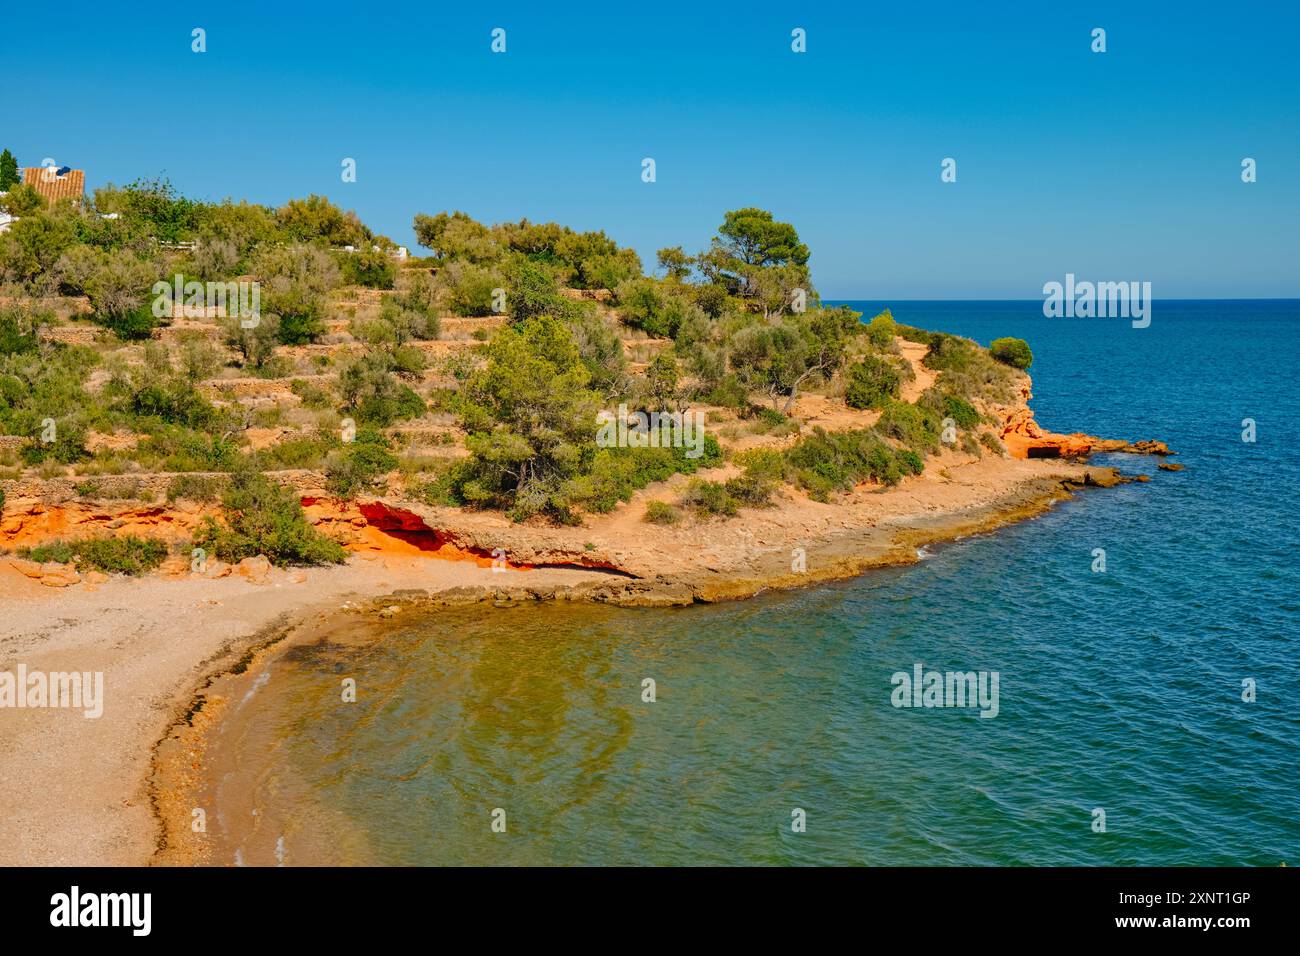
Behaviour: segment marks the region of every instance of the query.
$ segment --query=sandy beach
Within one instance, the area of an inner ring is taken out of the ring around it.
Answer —
[[[183,728],[197,693],[211,678],[237,667],[250,651],[279,641],[339,613],[385,613],[383,596],[400,590],[432,602],[475,603],[498,598],[592,600],[635,606],[658,606],[740,598],[771,588],[800,586],[859,573],[871,567],[915,561],[918,546],[987,530],[1036,514],[1068,494],[1062,482],[1084,483],[1086,473],[1109,481],[1111,470],[1062,461],[971,459],[949,452],[927,474],[885,491],[865,487],[834,506],[799,498],[729,523],[708,522],[670,531],[645,526],[637,502],[582,529],[515,527],[496,515],[463,515],[452,536],[464,547],[481,548],[490,540],[506,541],[512,557],[564,559],[577,553],[620,570],[550,567],[497,571],[456,551],[424,551],[408,532],[393,538],[362,522],[349,565],[331,568],[273,570],[259,583],[242,576],[159,575],[58,588],[46,587],[0,558],[0,591],[6,611],[0,624],[0,668],[104,673],[103,715],[93,720],[66,708],[0,710],[0,864],[140,865],[150,862],[163,845],[167,796],[150,793],[156,746],[176,728]],[[406,505],[436,527],[438,510]],[[803,570],[791,559],[797,549],[803,552]],[[369,512],[392,516],[394,505]],[[316,515],[320,525],[340,517]]]

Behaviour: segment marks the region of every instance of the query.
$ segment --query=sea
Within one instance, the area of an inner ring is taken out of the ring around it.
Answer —
[[[887,306],[900,322],[988,341],[1005,335],[1026,339],[1033,351],[1033,409],[1045,429],[1168,442],[1182,471],[1157,471],[1159,459],[1119,454],[1099,459],[1151,480],[1079,495],[1028,521],[926,550],[917,565],[871,571],[851,580],[725,604],[654,610],[554,604],[441,610],[384,621],[352,618],[320,639],[276,653],[210,737],[204,796],[217,864],[568,865],[1274,865],[1300,863],[1300,527],[1295,500],[1300,429],[1300,300],[1154,301],[1148,328],[1120,319],[1044,317],[1040,301],[850,302],[868,319]],[[997,678],[996,709],[937,692],[930,702],[900,689],[917,672]],[[340,704],[340,684],[355,679],[357,702]]]

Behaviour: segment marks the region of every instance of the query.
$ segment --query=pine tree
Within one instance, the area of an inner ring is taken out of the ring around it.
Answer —
[[[0,192],[7,191],[20,181],[17,162],[15,158],[9,150],[5,149],[0,155]]]

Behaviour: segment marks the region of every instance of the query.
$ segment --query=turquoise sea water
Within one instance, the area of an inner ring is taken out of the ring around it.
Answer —
[[[287,652],[233,729],[213,742],[230,770],[214,785],[223,850],[248,863],[349,862],[408,864],[1274,864],[1300,862],[1300,647],[1296,491],[1300,302],[1157,302],[1149,329],[1120,320],[1043,318],[1040,303],[858,303],[868,318],[886,304],[900,321],[975,337],[1022,336],[1033,346],[1036,417],[1046,428],[1169,442],[1185,472],[1156,472],[1154,459],[1116,455],[1113,462],[1152,481],[1079,496],[1028,522],[935,549],[925,562],[828,586],[725,605],[663,611],[551,606],[446,612]],[[919,662],[938,670],[999,671],[999,715],[986,720],[975,710],[893,708],[890,676]],[[338,706],[339,675],[357,677],[359,703]],[[643,678],[656,680],[657,702],[641,702]],[[1242,419],[1257,422],[1257,442],[1242,442]],[[1106,549],[1106,573],[1093,573],[1093,549]],[[493,809],[505,810],[506,833],[491,831]],[[1242,680],[1257,682],[1257,701],[1242,701]],[[791,832],[794,809],[806,812],[806,833]],[[1106,811],[1106,833],[1093,832],[1094,808]]]

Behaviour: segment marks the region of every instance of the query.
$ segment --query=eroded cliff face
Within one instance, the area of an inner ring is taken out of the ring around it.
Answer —
[[[187,502],[149,504],[78,500],[47,502],[38,498],[8,499],[0,519],[0,547],[10,550],[32,547],[54,540],[80,538],[109,533],[160,538],[170,543],[190,539],[205,515],[219,513],[216,507]]]
[[[1039,458],[1083,458],[1092,452],[1092,443],[1088,436],[1058,434],[1045,431],[1036,423],[1033,410],[1027,405],[1032,396],[1030,383],[1027,376],[1018,388],[1018,403],[1005,410],[999,430],[999,436],[1011,457],[1020,459]]]
[[[1163,442],[1148,440],[1133,442],[1122,439],[1105,439],[1082,433],[1061,434],[1045,431],[1038,425],[1028,404],[1032,397],[1030,381],[1027,376],[1018,387],[1018,403],[999,409],[999,436],[1011,457],[1021,459],[1044,458],[1085,459],[1093,453],[1116,452],[1164,456],[1173,454]]]
[[[352,552],[472,562],[481,567],[501,566],[520,570],[543,566],[570,566],[623,572],[618,562],[603,554],[576,549],[570,542],[551,541],[546,529],[476,529],[472,517],[449,527],[412,509],[377,499],[346,501],[312,493],[301,497],[308,522]],[[0,548],[13,551],[59,540],[113,534],[158,538],[177,545],[190,540],[206,516],[219,517],[220,507],[183,501],[154,504],[77,500],[50,502],[37,498],[22,498],[8,502],[0,519]]]
[[[430,527],[424,518],[414,512],[379,501],[345,501],[326,497],[304,496],[301,501],[309,521],[319,530],[351,551],[408,556],[423,556],[448,560],[469,561],[487,568],[493,564],[492,549],[477,548],[459,541],[455,534]]]

